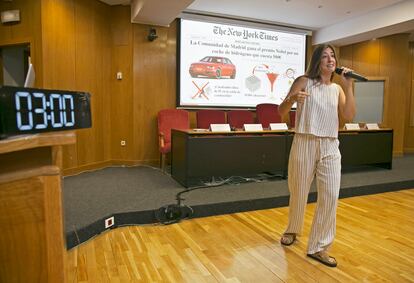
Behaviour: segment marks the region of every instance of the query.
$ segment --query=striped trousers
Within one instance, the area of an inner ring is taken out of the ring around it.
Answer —
[[[289,211],[289,222],[285,233],[292,233],[301,234],[303,226],[305,210],[310,187],[315,175],[317,184],[317,202],[313,220],[309,237],[307,252],[311,254],[328,249],[334,239],[336,228],[336,211],[338,200],[340,186],[341,168],[341,156],[339,150],[339,142],[337,138],[319,137],[313,135],[303,134],[295,134],[289,158],[288,177],[288,182],[290,194]]]

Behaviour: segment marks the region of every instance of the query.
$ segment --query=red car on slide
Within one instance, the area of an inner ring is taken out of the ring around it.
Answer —
[[[190,72],[191,77],[205,76],[209,77],[213,77],[219,79],[223,77],[229,77],[232,79],[234,79],[236,75],[236,68],[234,64],[229,59],[225,57],[211,56],[206,56],[198,62],[192,63],[189,69],[189,74]]]

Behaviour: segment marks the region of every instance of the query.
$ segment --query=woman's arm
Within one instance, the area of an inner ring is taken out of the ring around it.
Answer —
[[[348,122],[352,121],[354,117],[356,112],[356,108],[355,103],[353,92],[352,79],[348,78],[345,78],[342,74],[342,79],[344,90],[340,85],[339,88],[339,112],[342,117]]]
[[[286,116],[289,112],[292,106],[295,102],[302,103],[309,94],[304,91],[305,90],[308,79],[307,77],[303,76],[301,76],[296,79],[293,83],[290,89],[288,94],[282,103],[278,106],[279,113],[282,117]]]

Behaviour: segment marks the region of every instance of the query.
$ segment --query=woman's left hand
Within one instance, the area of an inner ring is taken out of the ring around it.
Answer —
[[[353,70],[349,68],[345,67],[342,67],[342,71],[343,70],[341,74],[342,82],[343,82],[345,86],[351,86],[352,84],[353,79],[349,77],[345,77],[346,73],[351,72],[353,72]]]

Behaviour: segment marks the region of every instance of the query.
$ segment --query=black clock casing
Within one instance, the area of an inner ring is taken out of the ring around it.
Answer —
[[[54,131],[58,131],[78,129],[91,127],[91,118],[90,93],[69,91],[28,88],[18,87],[4,86],[0,88],[0,139],[15,135],[38,133]]]

